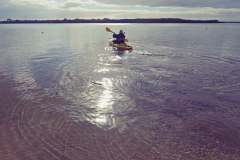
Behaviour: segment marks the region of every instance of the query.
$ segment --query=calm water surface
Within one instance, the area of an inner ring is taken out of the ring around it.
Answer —
[[[56,111],[66,113],[69,118],[77,123],[87,123],[95,126],[104,132],[118,131],[119,135],[129,134],[128,138],[136,141],[144,147],[140,148],[135,147],[135,157],[128,154],[128,159],[141,159],[171,159],[236,159],[240,158],[240,98],[240,24],[190,24],[108,25],[115,31],[122,29],[126,32],[130,43],[135,49],[131,52],[121,52],[112,50],[108,45],[108,41],[111,35],[105,31],[106,25],[84,24],[59,24],[41,25],[35,24],[33,25],[0,25],[0,74],[15,83],[13,88],[17,93],[17,97],[22,101],[41,102],[41,107],[55,106]],[[56,101],[50,101],[45,97],[62,99],[56,105]],[[34,111],[40,106],[32,106]],[[129,149],[125,145],[125,150]]]

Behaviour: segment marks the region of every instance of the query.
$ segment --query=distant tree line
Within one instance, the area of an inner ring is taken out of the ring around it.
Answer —
[[[24,23],[223,23],[218,20],[192,20],[176,18],[152,18],[148,19],[144,18],[130,19],[110,19],[106,18],[102,19],[70,19],[64,18],[66,19],[47,20],[17,20],[9,19],[2,21],[0,21],[0,24],[5,24]]]

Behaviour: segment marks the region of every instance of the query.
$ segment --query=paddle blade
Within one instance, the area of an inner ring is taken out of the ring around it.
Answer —
[[[110,28],[106,27],[106,31],[109,32],[113,33],[113,32]]]

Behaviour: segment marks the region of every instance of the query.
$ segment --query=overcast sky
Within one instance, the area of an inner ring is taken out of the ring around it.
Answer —
[[[9,18],[16,19],[51,19],[74,18],[144,18],[169,18],[174,17],[178,18],[199,19],[208,19],[231,20],[235,20],[240,21],[240,0],[0,0],[0,19],[5,19]]]

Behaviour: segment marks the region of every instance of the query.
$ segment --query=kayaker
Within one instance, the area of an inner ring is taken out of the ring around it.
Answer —
[[[120,34],[113,33],[113,39],[114,37],[113,43],[116,44],[120,44],[125,43],[125,37],[126,37],[124,32],[122,31],[124,30],[120,30],[119,33]]]

